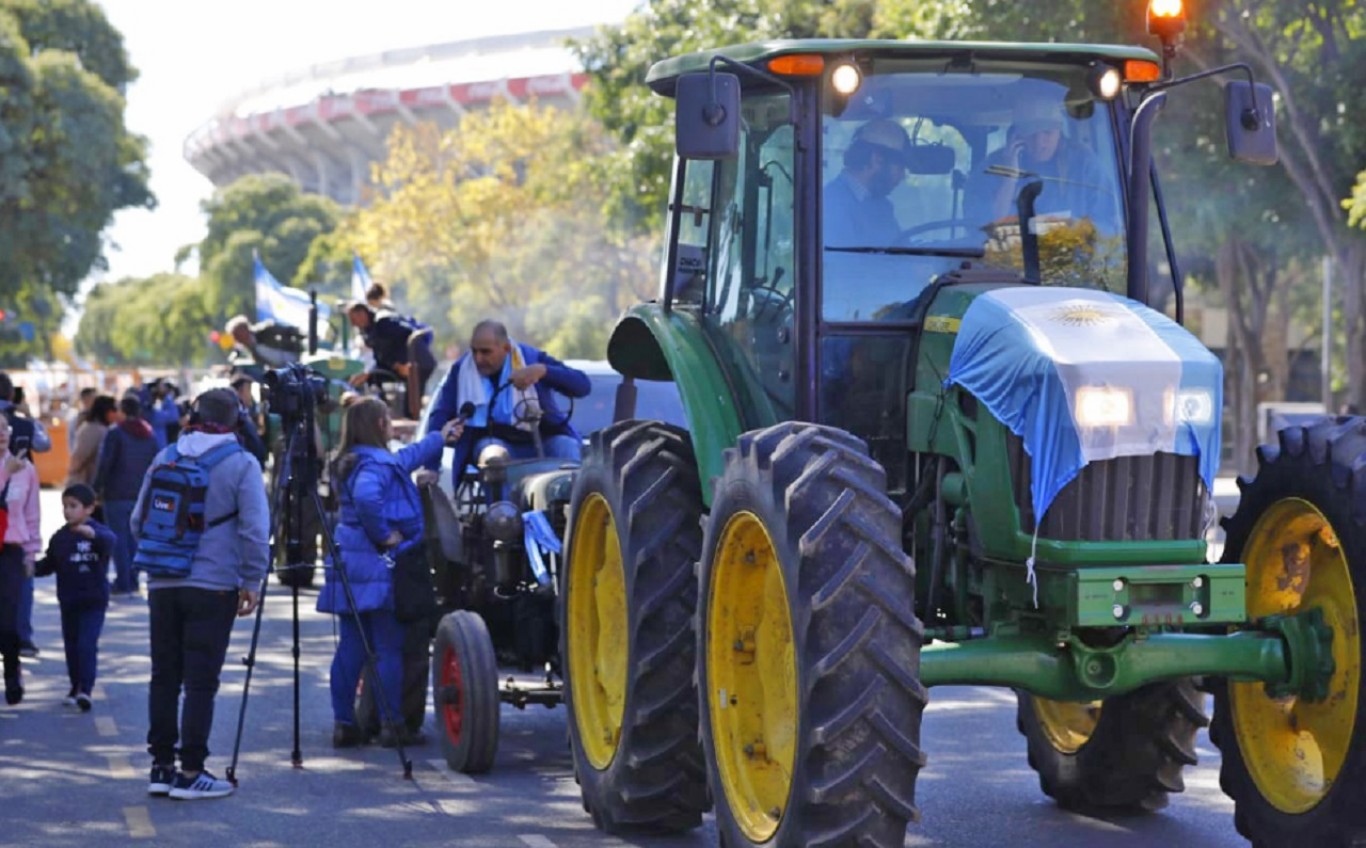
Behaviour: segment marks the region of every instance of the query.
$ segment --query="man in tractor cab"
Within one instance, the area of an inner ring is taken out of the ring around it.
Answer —
[[[880,118],[869,121],[857,129],[843,154],[843,170],[824,187],[824,239],[827,247],[873,246],[882,247],[895,245],[900,239],[902,230],[888,195],[906,179],[911,141],[905,129],[895,121]]]
[[[582,441],[555,399],[554,391],[571,398],[585,398],[592,388],[588,376],[532,346],[513,341],[503,323],[487,319],[476,324],[466,353],[456,360],[443,379],[427,423],[426,432],[435,432],[457,415],[466,421],[464,433],[455,444],[454,472],[458,477],[470,459],[479,457],[488,447],[501,447],[513,460],[538,457],[538,436],[544,455],[579,462]]]
[[[977,190],[968,192],[970,217],[994,221],[1017,215],[1017,200],[1021,189],[1033,182],[1042,182],[1042,189],[1034,203],[1034,213],[1073,219],[1099,219],[1104,209],[1102,187],[1108,184],[1097,157],[1081,143],[1070,138],[1065,131],[1068,119],[1060,91],[1026,91],[1014,108],[1012,125],[1007,132],[1005,144],[987,156],[985,167],[976,177]]]

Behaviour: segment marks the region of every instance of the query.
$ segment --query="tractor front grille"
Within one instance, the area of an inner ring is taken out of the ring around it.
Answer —
[[[1199,457],[1159,453],[1148,456],[1124,457],[1089,463],[1055,498],[1038,530],[1039,537],[1061,541],[1171,541],[1202,537],[1209,494],[1199,473]],[[1034,534],[1036,521],[1030,486],[1032,478],[1031,460],[1018,436],[1007,434],[1007,450],[1016,502],[1024,532]]]

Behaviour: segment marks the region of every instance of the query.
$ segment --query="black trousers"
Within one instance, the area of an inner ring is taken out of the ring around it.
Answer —
[[[18,623],[22,587],[25,579],[24,550],[17,544],[0,544],[0,654],[3,658],[3,669],[6,688],[13,688],[20,685],[20,665]]]
[[[181,767],[186,772],[200,772],[209,753],[208,740],[212,726],[215,698],[237,608],[238,592],[187,587],[153,589],[149,594],[152,672],[149,690],[149,713],[148,750],[156,764],[174,764],[178,745]],[[184,695],[183,711],[179,700],[183,687]]]

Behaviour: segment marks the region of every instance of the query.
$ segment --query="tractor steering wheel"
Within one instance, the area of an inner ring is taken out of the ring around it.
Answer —
[[[953,235],[953,231],[961,228],[965,232],[962,237],[966,237],[967,232],[974,223],[962,218],[950,218],[930,221],[904,229],[900,235],[902,241],[909,245],[923,244],[930,240],[913,238],[923,233],[934,232],[940,230],[950,230],[950,238],[962,238]]]

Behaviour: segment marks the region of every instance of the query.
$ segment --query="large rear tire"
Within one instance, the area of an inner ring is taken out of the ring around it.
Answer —
[[[1227,535],[1223,560],[1247,565],[1247,608],[1250,622],[1271,615],[1304,613],[1318,608],[1332,631],[1331,647],[1334,669],[1323,698],[1306,695],[1272,696],[1262,684],[1213,680],[1215,708],[1211,739],[1222,752],[1221,786],[1235,803],[1235,825],[1256,846],[1324,845],[1341,846],[1366,843],[1366,804],[1362,804],[1361,787],[1366,784],[1366,694],[1362,690],[1362,612],[1366,597],[1366,418],[1340,418],[1280,431],[1278,443],[1259,449],[1259,470],[1254,480],[1239,480],[1242,493],[1238,509],[1224,524]]]
[[[469,774],[485,773],[491,769],[495,761],[500,731],[500,710],[498,671],[492,641],[482,618],[469,610],[457,610],[443,617],[436,631],[432,669],[432,688],[435,713],[435,728],[445,760],[452,770]]]
[[[1184,791],[1183,768],[1197,762],[1195,741],[1198,730],[1208,724],[1203,707],[1204,696],[1189,679],[1155,683],[1096,704],[1077,704],[1044,699],[1019,692],[1016,728],[1026,737],[1029,765],[1038,773],[1041,790],[1065,809],[1080,811],[1116,809],[1160,810],[1167,805],[1169,794]]]
[[[683,430],[658,422],[624,421],[597,432],[576,480],[571,501],[560,618],[570,742],[585,807],[599,827],[610,832],[634,829],[681,831],[698,826],[708,804],[697,734],[697,700],[694,679],[696,582],[694,567],[700,548],[701,489],[690,439]]]
[[[919,817],[914,801],[915,781],[925,759],[920,747],[921,716],[927,697],[918,675],[923,629],[914,612],[914,567],[901,545],[901,512],[885,495],[885,471],[867,455],[865,444],[844,431],[791,421],[742,436],[727,456],[707,523],[700,578],[698,671],[704,748],[722,846],[902,846],[908,822]]]

